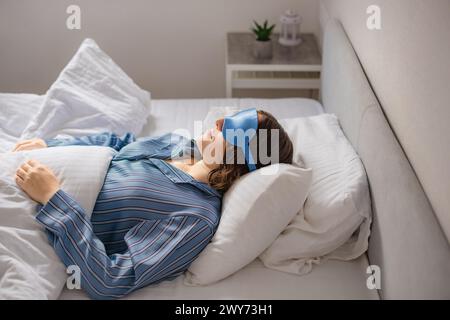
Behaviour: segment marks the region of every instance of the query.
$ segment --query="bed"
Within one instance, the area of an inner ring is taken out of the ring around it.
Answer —
[[[333,260],[318,266],[310,274],[303,276],[298,276],[266,268],[258,258],[235,274],[223,280],[207,286],[192,287],[184,284],[182,275],[173,281],[167,281],[141,289],[129,295],[125,299],[379,299],[377,290],[369,290],[366,285],[368,258],[364,255],[354,261],[346,262]],[[252,107],[261,108],[270,112],[279,119],[315,116],[323,113],[323,107],[318,101],[301,98],[267,99],[246,99],[202,99],[152,100],[151,110],[147,123],[138,137],[151,136],[173,131],[179,128],[184,128],[188,130],[190,135],[194,134],[194,122],[203,120],[211,107],[238,107],[243,108]],[[37,108],[44,97],[35,95],[4,95],[0,97],[0,102],[7,103],[14,108],[25,105],[29,108]],[[88,299],[87,295],[79,290],[70,290],[65,288],[59,299]]]
[[[129,295],[125,299],[254,299],[378,299],[378,294],[376,290],[369,290],[366,285],[368,261],[365,255],[352,262],[332,261],[325,263],[306,276],[297,276],[266,268],[258,258],[233,275],[223,280],[207,286],[194,287],[186,286],[183,281],[183,275],[172,281],[165,281],[157,285],[144,288]],[[204,119],[211,107],[223,106],[256,107],[270,112],[279,119],[312,116],[323,113],[323,108],[318,101],[300,98],[270,99],[202,99],[152,100],[151,113],[149,119],[140,136],[150,136],[160,134],[180,128],[186,128],[192,136],[194,131],[193,123]],[[85,294],[77,290],[64,289],[60,299],[83,299],[88,298]]]
[[[126,299],[380,299],[450,298],[450,279],[448,275],[450,264],[449,244],[438,223],[425,193],[420,185],[410,164],[388,123],[341,24],[333,19],[326,24],[325,33],[321,96],[321,103],[313,100],[296,98],[282,99],[223,99],[153,100],[148,122],[139,136],[155,135],[182,127],[193,133],[193,120],[203,120],[210,107],[223,106],[256,107],[267,110],[280,119],[316,115],[324,112],[336,114],[346,136],[363,161],[369,181],[374,219],[368,252],[353,261],[326,261],[305,276],[298,276],[268,269],[257,259],[233,275],[214,284],[200,287],[184,286],[183,275],[172,281],[167,281],[141,289],[129,295]],[[377,266],[381,272],[381,286],[380,290],[368,289],[367,280],[371,273],[369,266]],[[82,291],[65,289],[59,299],[81,299],[88,298]],[[32,103],[38,100],[38,95],[20,96]]]

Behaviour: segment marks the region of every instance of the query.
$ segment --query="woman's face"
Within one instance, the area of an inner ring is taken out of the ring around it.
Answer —
[[[197,141],[204,163],[209,167],[214,168],[222,164],[226,148],[227,143],[224,138],[222,134],[222,128],[224,119],[223,118],[216,120],[216,128],[211,128],[205,131],[201,137],[200,136],[200,141]]]

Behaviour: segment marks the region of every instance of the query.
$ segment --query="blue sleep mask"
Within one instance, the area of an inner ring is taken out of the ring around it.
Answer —
[[[256,109],[254,108],[240,111],[231,116],[225,116],[222,129],[222,134],[225,140],[232,145],[237,146],[244,154],[246,163],[250,172],[256,170],[256,163],[250,149],[250,142],[256,134],[256,130],[258,129],[258,117]]]

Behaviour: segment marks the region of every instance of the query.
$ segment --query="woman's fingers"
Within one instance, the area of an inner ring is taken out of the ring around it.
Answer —
[[[37,138],[33,139],[32,139],[21,141],[17,143],[12,151],[18,151],[31,150],[43,148],[46,148],[47,146],[44,140]]]
[[[17,150],[18,151],[31,150],[36,149],[36,147],[34,143],[35,142],[31,142],[24,144],[20,146]]]
[[[24,140],[22,141],[21,141],[16,144],[14,149],[12,150],[15,151],[19,148],[26,144],[30,143],[33,140]]]
[[[13,151],[18,151],[27,150],[31,145],[32,147],[32,142],[26,142],[28,143],[24,143],[16,147]]]
[[[16,175],[22,179],[23,180],[25,180],[25,178],[27,174],[21,167],[16,171]]]
[[[15,179],[15,180],[18,185],[22,187],[23,185],[23,179],[16,174]]]
[[[15,151],[19,151],[19,147],[20,149],[22,145],[22,143],[18,143],[18,145],[17,143],[12,151],[14,152]]]
[[[32,139],[21,141],[17,143],[12,151],[14,152],[17,151],[21,151],[39,149],[48,147],[44,139],[36,138]]]
[[[19,167],[16,172],[16,182],[30,198],[42,204],[47,203],[52,196],[57,192],[60,187],[58,179],[51,171],[51,170],[37,161],[38,160],[31,159]],[[28,173],[24,170],[28,167]]]
[[[20,167],[21,168],[26,172],[27,172],[33,167],[27,162],[23,163]]]
[[[29,139],[26,139],[28,140],[23,140],[18,142],[17,144],[16,142],[16,146],[20,146],[21,145],[29,142],[33,140]]]
[[[31,167],[34,167],[38,165],[39,163],[36,161],[38,160],[30,159],[25,163],[27,164]]]
[[[17,169],[16,174],[17,176],[23,180],[25,180],[25,178],[28,173],[31,169],[39,164],[38,161],[34,160],[35,159],[31,159],[26,162],[25,162]]]

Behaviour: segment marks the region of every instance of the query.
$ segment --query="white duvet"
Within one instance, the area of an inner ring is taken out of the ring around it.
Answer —
[[[59,296],[67,277],[64,266],[48,242],[45,230],[35,219],[37,211],[37,203],[30,199],[16,184],[14,180],[14,174],[19,164],[31,159],[35,159],[51,168],[57,176],[61,184],[61,188],[69,194],[85,209],[87,214],[91,214],[98,194],[101,188],[112,157],[116,151],[107,147],[79,146],[69,146],[65,147],[50,148],[19,152],[7,152],[0,155],[0,299],[55,299]]]
[[[8,94],[0,93],[0,153],[9,151],[14,147],[15,143],[19,140],[22,133],[25,128],[39,109],[43,102],[44,96],[32,94]]]

